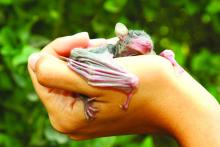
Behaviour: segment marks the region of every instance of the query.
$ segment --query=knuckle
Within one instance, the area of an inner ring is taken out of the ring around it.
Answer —
[[[50,79],[51,76],[48,76],[49,74],[48,66],[47,61],[47,59],[43,57],[41,58],[40,58],[36,65],[36,74],[38,82],[43,85],[47,83]]]
[[[154,66],[154,70],[156,70],[153,72],[160,74],[162,74],[167,71],[173,68],[172,67],[172,66],[167,59],[164,58],[159,56],[155,56],[157,57],[154,59],[157,59],[153,61],[154,63],[153,62]]]
[[[59,122],[54,119],[51,119],[50,117],[50,122],[52,127],[58,132],[62,133],[63,134],[68,134],[72,132],[68,129],[70,128],[66,128],[68,127],[64,124],[60,123],[57,123]]]
[[[54,112],[53,110],[49,112],[49,119],[52,126],[55,130],[63,134],[70,134],[76,136],[82,135],[83,133],[82,129],[81,131],[82,126],[81,124],[82,122],[80,121],[79,123],[77,120],[77,122],[71,119],[66,119],[63,114],[64,113],[60,113],[55,110]]]
[[[53,42],[60,42],[61,41],[63,37],[59,37],[55,38]]]
[[[154,66],[155,64],[154,68],[155,66],[155,70],[153,70],[153,72],[155,76],[156,79],[160,81],[158,82],[165,82],[167,83],[172,75],[173,75],[174,71],[174,69],[171,63],[166,59],[162,57],[158,57],[158,59],[155,63]]]
[[[171,63],[166,59],[162,57],[160,58],[161,60],[159,65],[161,65],[159,67],[161,71],[161,73],[164,72],[162,73],[166,73],[170,71],[173,71],[173,67]]]
[[[58,132],[63,133],[61,134],[66,134],[67,133],[66,129],[61,126],[54,123],[51,123],[52,127]]]

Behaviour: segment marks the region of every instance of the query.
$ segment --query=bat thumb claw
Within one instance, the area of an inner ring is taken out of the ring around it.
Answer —
[[[119,106],[121,109],[126,111],[128,109],[128,105],[122,104],[119,105]]]

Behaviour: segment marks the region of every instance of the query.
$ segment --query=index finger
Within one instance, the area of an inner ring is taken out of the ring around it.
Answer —
[[[103,38],[91,39],[89,38],[89,34],[86,32],[82,32],[71,36],[60,37],[56,39],[49,44],[45,47],[44,47],[42,51],[43,53],[47,53],[56,56],[65,56],[65,57],[69,56],[72,49],[77,48],[81,48],[96,47],[101,46],[107,44],[116,44],[116,43],[118,40],[118,38],[116,37],[108,39]]]
[[[58,56],[68,56],[70,52],[73,48],[84,48],[88,47],[89,43],[89,36],[87,32],[83,32],[70,36],[60,37],[56,39],[50,43],[45,47],[42,50],[43,53],[47,53],[51,55]]]

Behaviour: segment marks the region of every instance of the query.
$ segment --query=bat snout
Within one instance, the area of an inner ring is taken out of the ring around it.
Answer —
[[[127,46],[127,47],[130,52],[134,52],[138,53],[136,55],[148,54],[149,53],[153,50],[153,45],[152,41],[146,38],[140,37],[138,38],[132,39],[132,40]]]

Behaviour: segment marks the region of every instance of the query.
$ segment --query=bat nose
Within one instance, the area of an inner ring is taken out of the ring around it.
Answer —
[[[149,53],[153,50],[153,46],[152,41],[149,40],[145,38],[135,38],[137,39],[133,39],[127,46],[128,49],[133,52],[137,52],[139,55],[142,54],[147,54]]]

